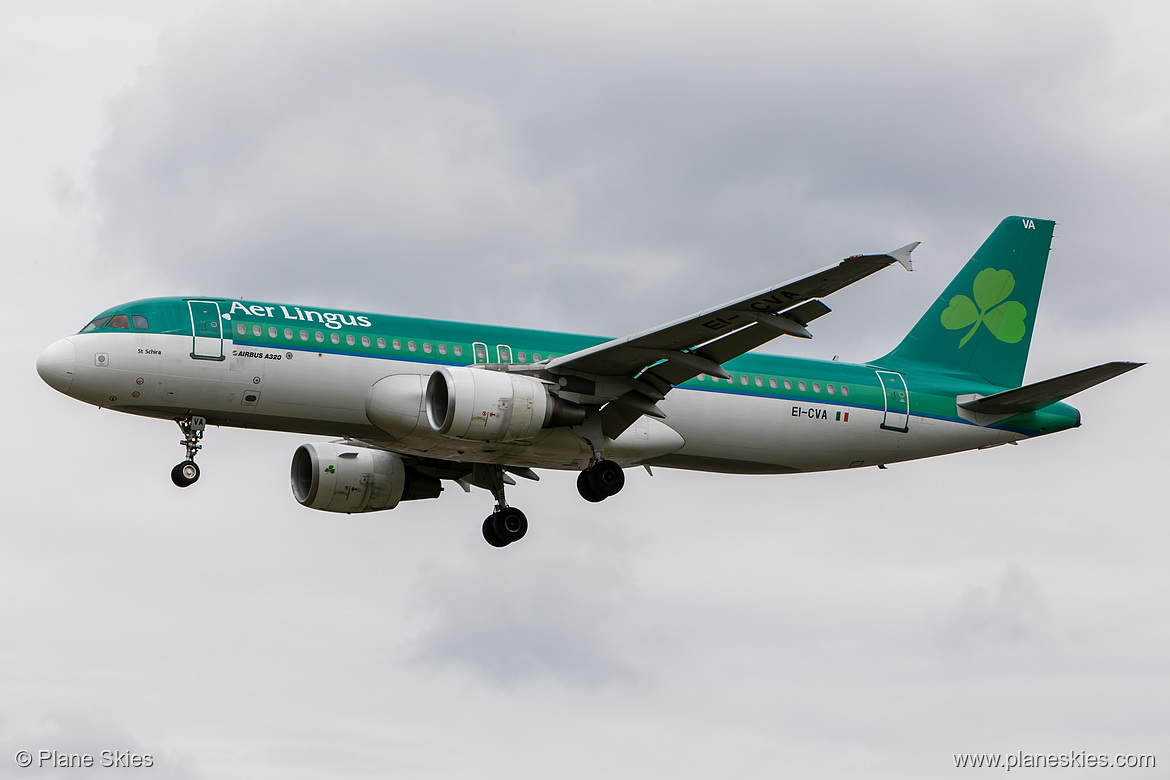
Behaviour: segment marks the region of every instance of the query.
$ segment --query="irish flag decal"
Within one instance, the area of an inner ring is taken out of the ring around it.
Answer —
[[[847,412],[842,413],[839,410],[836,414],[836,421],[841,422],[849,422],[849,413]]]

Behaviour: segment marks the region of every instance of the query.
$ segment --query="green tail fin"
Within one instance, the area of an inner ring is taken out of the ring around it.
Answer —
[[[1016,216],[1005,218],[896,349],[872,363],[897,370],[929,370],[977,377],[997,386],[1015,388],[1022,382],[1055,222]]]

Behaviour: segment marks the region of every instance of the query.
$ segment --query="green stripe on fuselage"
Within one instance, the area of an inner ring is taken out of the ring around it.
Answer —
[[[94,332],[157,333],[191,335],[188,300],[214,301],[230,316],[231,326],[223,330],[237,346],[316,352],[437,365],[467,365],[474,362],[474,344],[487,345],[487,362],[497,362],[498,345],[511,347],[513,362],[533,363],[537,354],[541,359],[565,355],[609,340],[602,337],[547,331],[240,300],[205,297],[143,299],[114,307],[98,315],[137,314],[147,318],[146,330],[99,329]],[[765,397],[800,403],[884,411],[884,393],[872,365],[750,353],[724,364],[733,381],[705,377],[689,380],[679,387],[706,392]],[[957,416],[955,396],[976,393],[987,396],[1005,389],[974,380],[929,372],[905,373],[910,403],[910,415],[973,425]],[[1060,402],[1037,412],[1019,415],[988,426],[1032,436],[1064,430],[1079,423],[1076,409]],[[369,346],[363,345],[362,336],[369,337]],[[440,345],[446,346],[446,354],[439,354]],[[285,337],[285,329],[291,329],[292,338]],[[378,347],[378,338],[384,339],[385,347]],[[304,329],[307,341],[299,336]]]

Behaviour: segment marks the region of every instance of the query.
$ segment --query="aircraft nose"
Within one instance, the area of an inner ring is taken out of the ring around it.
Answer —
[[[59,340],[48,347],[39,355],[36,366],[38,374],[49,386],[63,393],[67,393],[73,380],[76,360],[76,352],[75,345],[69,338]]]

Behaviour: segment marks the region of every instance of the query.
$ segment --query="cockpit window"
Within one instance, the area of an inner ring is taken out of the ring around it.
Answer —
[[[132,315],[131,318],[133,326],[136,329],[145,330],[149,328],[147,318],[141,315]]]
[[[106,326],[107,327],[121,329],[129,329],[129,320],[128,315],[120,314],[112,317]]]
[[[92,331],[104,327],[107,322],[112,318],[107,316],[105,317],[99,317],[93,320],[82,329],[81,333]]]

